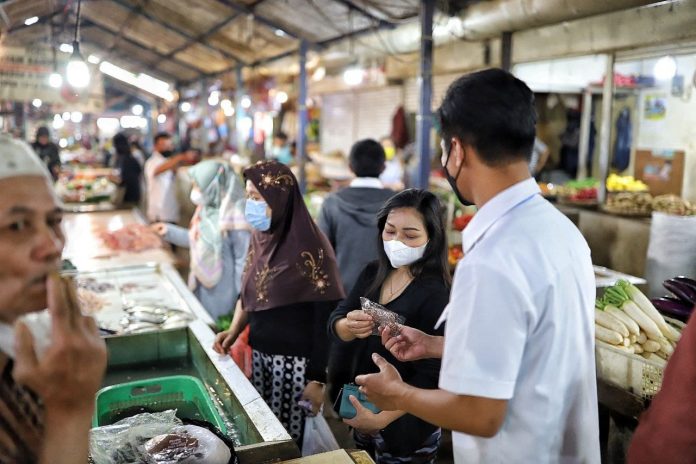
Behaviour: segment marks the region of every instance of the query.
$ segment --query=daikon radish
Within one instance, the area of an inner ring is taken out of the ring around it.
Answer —
[[[613,316],[621,321],[628,329],[631,334],[638,335],[640,331],[640,328],[637,323],[621,310],[615,306],[611,305],[607,305],[604,309],[605,312]]]
[[[633,347],[632,346],[616,345],[615,348],[627,353],[634,354],[635,352]]]
[[[654,353],[660,350],[661,349],[661,345],[658,341],[649,340],[642,344],[642,346],[643,350],[650,353]]]
[[[595,324],[595,335],[597,339],[613,345],[620,345],[623,343],[623,339],[622,335],[616,332]]]
[[[674,350],[674,349],[671,345],[668,340],[664,339],[663,339],[659,341],[659,343],[661,347],[661,351],[665,353],[667,356],[671,356],[673,354]]]
[[[622,309],[635,321],[646,334],[649,339],[654,340],[658,340],[663,337],[662,333],[655,323],[632,301],[628,300],[622,305]]]
[[[634,353],[639,354],[643,353],[644,351],[641,345],[638,344],[634,344],[630,346],[632,346],[634,350]]]
[[[637,342],[637,336],[633,334],[632,333],[629,337],[631,344],[636,344]]]
[[[647,337],[645,333],[641,331],[638,337],[637,341],[639,344],[643,344],[647,341]]]
[[[659,351],[655,353],[652,353],[666,361],[668,359],[668,355],[662,351]]]
[[[629,331],[625,324],[624,324],[618,319],[613,316],[612,315],[598,309],[595,309],[595,322],[601,326],[618,333],[624,338],[629,336]]]
[[[649,353],[649,356],[645,358],[647,359],[654,362],[655,362],[661,366],[662,367],[666,366],[666,360],[657,355],[653,353]]]
[[[679,340],[681,334],[675,329],[667,324],[664,318],[657,310],[652,303],[638,288],[626,281],[622,281],[618,284],[623,286],[626,293],[631,299],[656,325],[662,334],[669,339],[675,341]]]

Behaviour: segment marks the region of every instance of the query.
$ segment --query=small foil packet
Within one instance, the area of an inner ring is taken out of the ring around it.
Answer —
[[[400,325],[405,324],[405,318],[402,316],[394,312],[389,310],[383,306],[368,299],[363,297],[360,298],[362,310],[367,314],[370,315],[375,323],[373,330],[372,335],[379,335],[379,327],[385,327],[390,331],[392,336],[398,336],[400,333]]]

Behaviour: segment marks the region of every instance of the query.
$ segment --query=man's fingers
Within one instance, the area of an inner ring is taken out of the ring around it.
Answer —
[[[70,323],[72,327],[76,327],[78,322],[81,318],[82,314],[76,288],[74,281],[71,277],[62,277],[61,279],[65,292],[65,296]]]
[[[98,328],[97,323],[94,317],[90,316],[82,316],[82,320],[83,326],[85,330],[88,335],[98,335],[99,331]]]
[[[47,290],[48,310],[51,316],[53,335],[69,330],[70,326],[70,317],[68,307],[64,293],[63,286],[59,274],[56,272],[50,274],[47,280]]]
[[[380,372],[385,372],[383,371],[391,365],[382,357],[378,354],[377,353],[373,353],[372,355],[372,359],[375,364],[380,370]]]
[[[33,370],[38,363],[35,351],[34,350],[33,337],[27,326],[22,322],[17,322],[15,326],[15,366],[13,374],[16,380],[21,383],[28,371]]]
[[[376,374],[364,374],[366,375],[362,375],[356,376],[355,380],[356,384],[363,386],[365,386],[368,382],[371,376]]]
[[[349,395],[349,400],[355,408],[357,412],[357,416],[364,413],[366,409],[354,395]]]
[[[371,316],[367,314],[362,311],[353,311],[347,315],[347,318],[351,321],[367,321],[372,322],[373,320],[372,316]]]

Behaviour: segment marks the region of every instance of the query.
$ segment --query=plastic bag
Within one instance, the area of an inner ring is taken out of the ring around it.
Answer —
[[[679,275],[696,276],[696,216],[678,216],[658,212],[654,212],[652,216],[649,245],[647,253],[646,274],[650,290],[649,295],[653,297],[663,296],[665,292],[662,286],[663,281]]]
[[[340,448],[330,428],[323,415],[318,414],[315,416],[310,416],[306,417],[302,449],[302,456],[308,456],[316,454],[338,450]]]
[[[151,438],[167,433],[176,427],[182,425],[182,421],[176,417],[175,409],[157,413],[145,413],[126,418],[111,425],[99,427],[92,429],[90,435],[90,453],[94,464],[128,464],[136,462],[144,462],[142,458],[142,451],[144,446]]]
[[[399,325],[405,323],[405,318],[402,316],[366,298],[360,297],[362,310],[373,318],[374,324],[372,335],[379,335],[379,327],[387,327],[391,332],[391,336],[398,336],[400,333]]]
[[[250,327],[248,324],[230,348],[229,353],[234,361],[247,378],[251,378],[252,374],[252,349],[248,342]]]

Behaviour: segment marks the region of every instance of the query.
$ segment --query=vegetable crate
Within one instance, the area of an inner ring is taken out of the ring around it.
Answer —
[[[115,422],[114,418],[131,410],[143,409],[133,414],[140,412],[159,412],[171,409],[176,409],[178,418],[204,420],[214,425],[223,433],[227,434],[227,428],[201,381],[193,376],[178,375],[133,382],[124,383],[104,388],[99,391],[96,398],[95,414],[93,418],[93,427],[108,425]]]

